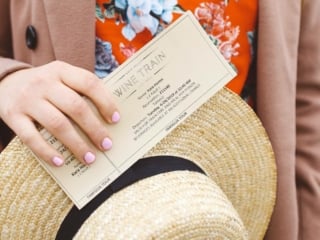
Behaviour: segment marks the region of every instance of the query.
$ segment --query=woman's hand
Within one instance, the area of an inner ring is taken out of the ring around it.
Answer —
[[[120,116],[111,96],[106,90],[101,81],[92,73],[88,71],[68,64],[63,62],[57,61],[38,67],[18,71],[8,75],[0,83],[0,116],[6,123],[35,154],[40,158],[56,166],[63,166],[64,160],[60,153],[51,147],[43,138],[37,129],[34,123],[39,123],[58,139],[81,161],[88,164],[94,162],[95,158],[95,151],[79,134],[71,123],[70,119],[76,123],[99,150],[106,151],[112,147],[112,142],[105,127],[105,123],[101,119],[109,123],[115,123],[119,121]],[[92,101],[102,117],[97,117],[82,96],[83,95]]]

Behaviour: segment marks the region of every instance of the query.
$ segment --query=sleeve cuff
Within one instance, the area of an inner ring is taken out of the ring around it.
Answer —
[[[7,75],[18,70],[19,70],[32,67],[31,65],[15,60],[7,58],[1,58],[0,56],[0,81]]]

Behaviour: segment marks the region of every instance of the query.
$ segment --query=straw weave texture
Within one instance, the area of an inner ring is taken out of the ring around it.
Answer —
[[[211,239],[244,239],[243,226],[248,230],[248,239],[263,239],[274,206],[276,182],[275,160],[269,140],[260,122],[252,110],[236,95],[223,88],[203,106],[152,149],[146,156],[157,155],[174,155],[192,160],[203,169],[210,178],[197,173],[175,172],[154,176],[138,182],[115,194],[96,210],[81,229],[77,237],[93,235],[93,239],[98,239],[91,230],[98,229],[97,234],[104,234],[103,229],[99,229],[97,222],[106,223],[110,220],[114,224],[108,227],[118,236],[131,236],[125,239],[137,239],[135,233],[139,236],[150,236],[144,239]],[[0,155],[0,239],[54,239],[61,223],[73,205],[64,193],[39,164],[32,154],[16,137]],[[205,238],[210,225],[222,231],[212,232]],[[216,237],[230,234],[231,238]],[[132,225],[122,222],[131,220]],[[228,218],[229,224],[225,225]]]
[[[7,240],[27,240],[54,239],[62,221],[73,205],[71,201],[54,181],[41,166],[27,147],[16,137],[5,150],[0,154],[0,239]]]
[[[249,233],[249,239],[255,240],[263,238],[273,210],[275,198],[276,186],[276,169],[273,151],[270,143],[265,131],[256,115],[239,96],[226,89],[223,89],[218,93],[174,130],[170,135],[165,138],[150,151],[146,156],[159,155],[172,155],[191,159],[203,169],[217,184],[224,192],[237,210]]]
[[[123,240],[132,239],[136,240],[147,239],[171,240],[188,239],[219,239],[242,240],[247,239],[247,234],[243,224],[234,208],[218,186],[203,174],[185,171],[177,171],[154,176],[139,182],[123,190],[112,197],[99,208],[95,212],[85,223],[74,239],[111,239]]]

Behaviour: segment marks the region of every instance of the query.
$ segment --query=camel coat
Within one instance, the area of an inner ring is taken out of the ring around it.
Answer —
[[[275,207],[268,231],[265,238],[272,240],[318,239],[320,232],[320,43],[320,0],[259,0],[257,80],[257,112],[270,137],[276,155],[278,178],[277,198]],[[95,33],[95,0],[76,1],[30,0],[0,0],[0,79],[8,73],[27,67],[41,65],[56,59],[93,71],[94,67]],[[26,45],[26,29],[30,24],[37,30],[37,47],[31,51]]]

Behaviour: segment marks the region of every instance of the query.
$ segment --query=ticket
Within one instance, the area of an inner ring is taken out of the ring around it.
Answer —
[[[44,167],[80,210],[84,206],[138,160],[185,119],[231,80],[237,74],[224,58],[200,25],[191,12],[187,12],[137,52],[102,81],[115,100],[121,115],[121,121],[113,125],[106,124],[113,142],[113,148],[105,152],[98,151],[97,160],[90,166],[81,164],[70,151],[45,129],[41,131],[43,137],[63,155],[66,160],[64,166],[58,168],[40,161]],[[84,134],[78,130],[86,140]]]

